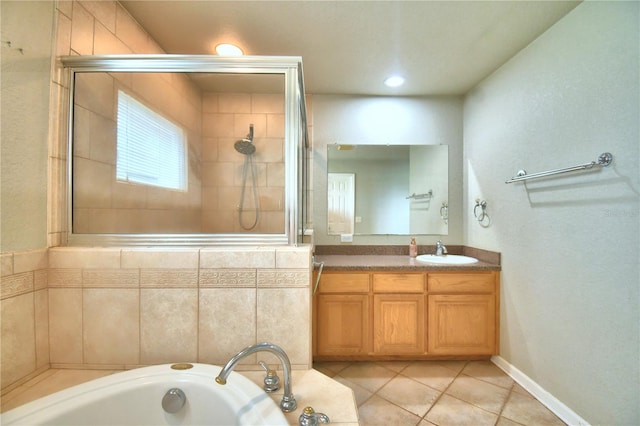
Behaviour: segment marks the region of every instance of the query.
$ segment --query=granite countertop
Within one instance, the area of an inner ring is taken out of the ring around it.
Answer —
[[[477,263],[460,265],[452,264],[436,264],[420,262],[408,255],[408,248],[395,246],[352,246],[352,251],[342,246],[318,246],[313,260],[324,263],[323,270],[391,270],[414,271],[441,271],[446,270],[463,271],[467,270],[472,271],[500,271],[500,253],[463,246],[452,246],[448,249],[450,254],[459,254],[479,259]],[[436,250],[428,246],[419,246],[418,254],[432,253]]]

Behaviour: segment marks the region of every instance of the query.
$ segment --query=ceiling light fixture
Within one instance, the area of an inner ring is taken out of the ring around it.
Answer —
[[[241,56],[243,55],[243,51],[237,46],[236,46],[232,44],[224,43],[222,44],[218,44],[215,49],[218,55],[223,56]]]
[[[384,84],[389,87],[398,87],[404,84],[405,80],[403,77],[399,76],[392,76],[385,79]]]

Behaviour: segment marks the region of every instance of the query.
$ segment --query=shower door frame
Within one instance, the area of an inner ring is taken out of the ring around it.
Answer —
[[[304,161],[308,143],[305,96],[302,69],[302,58],[297,56],[256,56],[222,57],[216,55],[142,54],[125,55],[105,55],[65,56],[59,58],[64,69],[68,70],[69,90],[67,132],[66,218],[68,246],[184,246],[189,247],[239,245],[298,245],[302,240],[305,217],[304,209],[300,210],[306,193],[306,188],[299,188],[299,184],[306,185],[306,179],[300,179],[300,173],[306,173]],[[73,232],[73,119],[75,74],[87,72],[158,72],[246,74],[274,74],[283,75],[285,80],[285,112],[284,161],[285,172],[284,209],[284,234],[248,233],[194,234],[156,233],[82,234]]]

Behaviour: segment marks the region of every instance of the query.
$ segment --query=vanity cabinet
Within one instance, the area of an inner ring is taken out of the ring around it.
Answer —
[[[424,318],[425,312],[424,305],[424,274],[373,273],[372,275],[373,285],[373,354],[393,355],[420,354],[424,352]]]
[[[423,359],[449,357],[484,357],[498,353],[499,333],[499,271],[400,272],[388,271],[325,271],[322,275],[314,303],[313,342],[315,359],[337,360],[342,359]]]
[[[435,355],[489,355],[497,353],[498,327],[498,306],[499,294],[497,290],[497,277],[495,273],[456,273],[440,274],[434,273],[428,275],[428,353]]]
[[[370,278],[368,273],[342,273],[338,274],[323,274],[317,295],[314,299],[314,355],[323,356],[361,356],[366,355],[371,351],[370,336],[370,311],[369,296]]]

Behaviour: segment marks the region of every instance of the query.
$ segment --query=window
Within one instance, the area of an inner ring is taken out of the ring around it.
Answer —
[[[117,138],[117,180],[122,181],[150,185],[171,189],[182,190],[187,190],[186,145],[186,139],[183,129],[152,110],[123,91],[118,91]]]

